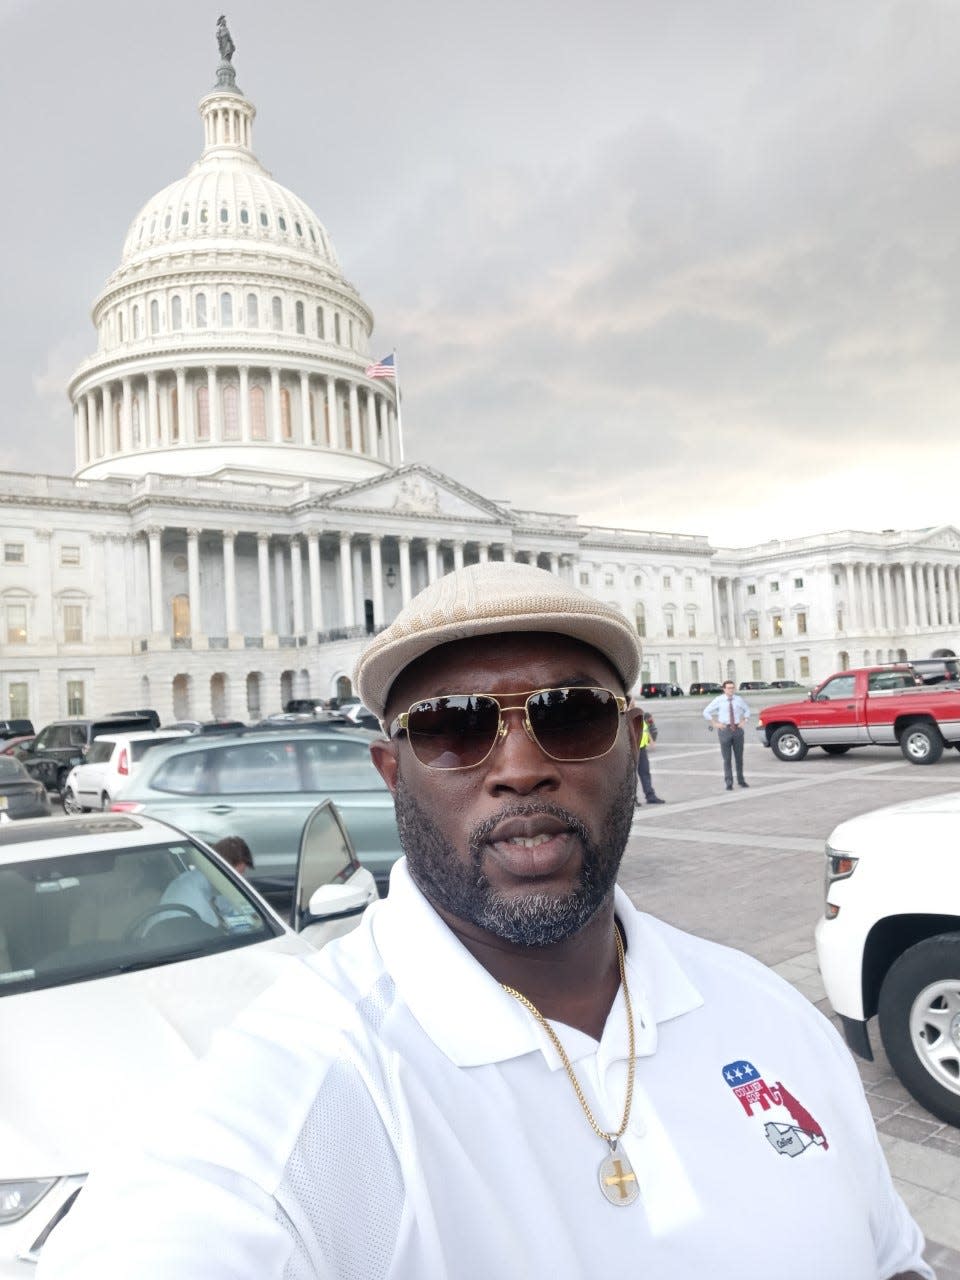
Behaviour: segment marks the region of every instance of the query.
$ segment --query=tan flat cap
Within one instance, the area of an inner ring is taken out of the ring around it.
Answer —
[[[613,607],[596,600],[551,573],[524,563],[489,561],[447,574],[418,593],[385,630],[374,638],[359,657],[353,682],[363,703],[382,720],[392,683],[411,662],[438,645],[479,635],[528,631],[566,635],[589,645],[604,655],[621,677],[628,692],[639,674],[640,653],[636,634],[623,615]]]

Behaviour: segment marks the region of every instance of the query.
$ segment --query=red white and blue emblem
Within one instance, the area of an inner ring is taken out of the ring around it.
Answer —
[[[822,1129],[813,1117],[779,1080],[771,1087],[752,1063],[746,1060],[738,1060],[723,1066],[723,1076],[748,1117],[770,1113],[764,1125],[765,1136],[778,1153],[795,1157],[814,1145],[826,1151],[829,1145]],[[773,1118],[773,1110],[785,1110],[793,1123]]]

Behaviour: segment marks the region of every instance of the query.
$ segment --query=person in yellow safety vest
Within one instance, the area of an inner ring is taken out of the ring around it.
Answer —
[[[647,749],[657,739],[657,729],[652,715],[648,712],[644,712],[644,721],[637,754],[637,773],[644,798],[647,804],[661,804],[666,803],[655,792],[651,778]],[[638,795],[635,802],[638,807],[642,802]]]

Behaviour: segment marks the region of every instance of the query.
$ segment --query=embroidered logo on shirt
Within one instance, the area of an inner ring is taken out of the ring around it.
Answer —
[[[796,1158],[814,1144],[826,1151],[829,1145],[822,1129],[814,1118],[779,1080],[773,1087],[769,1086],[753,1064],[745,1060],[738,1060],[723,1066],[723,1076],[748,1117],[762,1116],[776,1108],[786,1110],[793,1124],[770,1116],[764,1124],[764,1132],[768,1141],[778,1153]]]

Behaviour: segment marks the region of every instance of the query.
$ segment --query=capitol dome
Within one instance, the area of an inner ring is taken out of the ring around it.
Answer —
[[[99,350],[75,372],[68,390],[74,406],[78,478],[162,474],[258,478],[297,483],[306,478],[333,486],[368,478],[401,461],[394,384],[370,378],[372,314],[342,271],[327,230],[306,203],[271,177],[252,152],[253,105],[236,86],[232,64],[222,61],[217,87],[200,101],[204,148],[187,175],[163,188],[142,207],[127,231],[120,262],[92,306]]]

